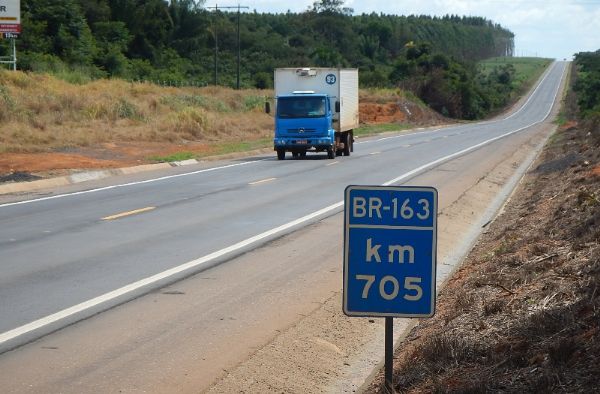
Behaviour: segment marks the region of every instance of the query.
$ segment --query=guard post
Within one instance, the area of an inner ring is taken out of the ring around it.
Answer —
[[[352,185],[345,188],[344,233],[343,311],[347,316],[368,317],[385,317],[385,387],[388,393],[393,393],[393,317],[418,318],[432,317],[435,312],[436,289],[437,219],[437,190],[432,187],[390,186],[366,186]]]

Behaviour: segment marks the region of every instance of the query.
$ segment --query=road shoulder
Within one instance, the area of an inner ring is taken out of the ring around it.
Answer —
[[[487,229],[463,265],[439,296],[437,315],[432,319],[422,321],[400,345],[395,356],[395,389],[400,392],[469,391],[547,392],[585,392],[600,385],[600,292],[599,199],[600,171],[598,147],[599,138],[575,127],[566,127],[555,135],[500,215]],[[383,393],[381,370],[367,389],[368,393]]]

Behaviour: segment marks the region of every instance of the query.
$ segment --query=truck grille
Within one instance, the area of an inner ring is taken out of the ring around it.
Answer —
[[[306,133],[314,132],[317,130],[314,128],[292,128],[286,130],[290,133],[299,133],[297,134]]]

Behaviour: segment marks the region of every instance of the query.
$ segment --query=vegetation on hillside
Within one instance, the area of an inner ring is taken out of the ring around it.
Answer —
[[[0,153],[20,153],[53,152],[118,143],[152,143],[180,144],[182,152],[198,152],[187,145],[191,143],[212,144],[250,143],[252,147],[269,147],[273,124],[272,118],[264,113],[264,102],[273,95],[273,90],[245,89],[240,91],[221,87],[162,87],[155,84],[102,79],[82,84],[74,84],[47,74],[0,70],[0,120],[4,126],[0,130]],[[417,125],[431,125],[446,121],[408,90],[384,88],[370,88],[360,90],[360,114],[362,127],[355,131],[357,135],[406,128]],[[518,68],[506,63],[498,63],[487,70],[484,79],[508,86],[507,92],[521,91],[523,84],[532,83],[544,69],[545,63],[537,59],[537,69],[525,78],[518,72],[510,72],[510,76],[505,78],[499,70]],[[221,148],[203,154],[214,154],[221,152]],[[524,59],[505,58],[509,62]],[[231,145],[226,150],[235,150],[236,146]],[[165,155],[160,152],[152,152],[152,155]]]
[[[105,143],[137,142],[141,144],[147,142],[183,144],[193,141],[208,143],[217,141],[224,142],[243,140],[247,142],[271,136],[272,119],[264,113],[265,91],[248,89],[241,91],[218,87],[184,88],[164,87],[143,83],[132,83],[121,80],[98,80],[82,85],[72,84],[48,75],[5,71],[0,69],[0,120],[4,126],[0,130],[0,153],[16,152],[43,152],[94,146]]]
[[[580,114],[584,121],[586,127],[600,139],[600,50],[594,52],[586,52],[576,54],[575,59],[577,80],[574,87],[578,97],[577,103],[578,103]]]
[[[390,76],[391,81],[405,89],[413,92],[432,108],[446,116],[464,119],[480,119],[492,112],[503,108],[519,94],[524,93],[550,63],[550,59],[538,59],[496,58],[486,62],[481,62],[482,66],[459,62],[440,53],[433,53],[429,44],[414,45],[410,44],[403,56],[399,57]]]
[[[394,87],[407,78],[416,78],[414,93],[434,108],[452,116],[472,119],[480,117],[492,108],[497,99],[477,85],[475,62],[489,57],[512,55],[514,45],[512,32],[483,18],[450,15],[442,18],[425,16],[403,16],[376,14],[352,15],[352,9],[344,8],[342,0],[318,0],[303,13],[267,14],[244,12],[240,13],[241,85],[247,88],[271,88],[273,68],[288,66],[356,67],[360,69],[361,85],[365,87]],[[174,84],[211,85],[216,78],[220,85],[234,86],[236,79],[238,13],[204,7],[204,1],[180,0],[23,0],[21,4],[23,33],[17,41],[19,68],[27,71],[48,72],[73,82],[81,82],[108,77],[130,80],[146,80]],[[8,42],[0,42],[0,55],[9,51]],[[214,55],[216,45],[219,49],[216,71]]]

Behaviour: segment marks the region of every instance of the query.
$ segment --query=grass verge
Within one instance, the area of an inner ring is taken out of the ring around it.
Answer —
[[[149,157],[149,160],[155,162],[159,163],[166,162],[174,162],[187,160],[196,158],[196,154],[191,152],[179,152],[166,156],[153,156]]]

